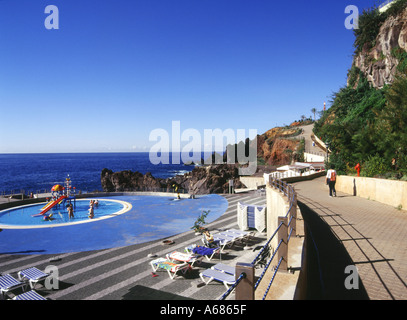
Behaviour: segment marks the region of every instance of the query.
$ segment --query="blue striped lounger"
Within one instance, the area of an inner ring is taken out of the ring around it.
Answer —
[[[34,289],[35,284],[40,281],[45,279],[50,275],[45,273],[34,267],[32,267],[18,272],[18,276],[21,281],[25,278],[29,280],[29,282],[31,289]]]
[[[13,300],[48,300],[42,296],[35,291],[33,290],[26,292],[21,294],[14,297]]]
[[[25,286],[25,283],[22,282],[16,279],[9,274],[5,274],[7,275],[0,276],[0,288],[1,298],[3,298],[5,293],[6,293],[9,291]]]

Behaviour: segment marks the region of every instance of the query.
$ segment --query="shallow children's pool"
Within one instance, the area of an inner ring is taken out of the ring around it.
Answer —
[[[208,223],[213,221],[220,217],[228,208],[228,201],[220,195],[208,195],[200,196],[195,199],[182,199],[174,202],[174,196],[143,196],[125,196],[99,197],[99,206],[94,209],[95,219],[88,219],[89,199],[77,199],[73,218],[69,219],[66,208],[53,209],[53,221],[44,221],[42,217],[31,217],[40,212],[45,203],[39,205],[27,206],[0,211],[0,254],[50,254],[98,250],[137,244],[165,238],[190,230],[198,216],[205,210],[210,212],[206,219]]]
[[[41,215],[41,212],[44,207],[44,203],[31,205],[22,206],[0,211],[0,228],[5,229],[19,229],[42,228],[61,226],[70,226],[76,224],[96,221],[102,219],[112,218],[131,210],[131,204],[127,202],[114,199],[91,199],[98,201],[98,204],[93,206],[94,215],[92,219],[89,218],[90,199],[81,199],[74,202],[74,212],[73,217],[69,217],[67,208],[64,204],[53,208],[45,214]],[[52,216],[50,219],[44,219],[44,217]]]

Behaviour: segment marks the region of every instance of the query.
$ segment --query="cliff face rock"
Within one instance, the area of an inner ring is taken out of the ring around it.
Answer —
[[[288,164],[295,160],[296,153],[299,147],[299,140],[294,138],[298,132],[299,128],[295,126],[289,127],[277,127],[269,130],[262,135],[257,137],[257,154],[258,158],[262,158],[266,165],[276,166]]]
[[[160,189],[163,191],[174,191],[173,184],[177,185],[179,189],[183,189],[193,194],[227,193],[229,189],[229,180],[234,180],[234,188],[242,188],[246,187],[239,181],[239,171],[237,167],[233,165],[228,165],[220,164],[196,168],[192,171],[183,175],[179,175],[172,178],[162,179],[153,177],[150,173],[142,174],[138,172],[126,171],[114,172],[106,168],[102,170],[101,177],[101,182],[103,190],[107,192],[138,191],[157,191]]]
[[[374,47],[370,49],[364,48],[354,57],[353,66],[359,68],[373,87],[380,89],[385,85],[393,83],[397,72],[397,68],[399,61],[394,54],[394,50],[398,50],[407,51],[407,9],[406,9],[396,16],[391,16],[386,19],[382,25],[376,39],[376,43]]]

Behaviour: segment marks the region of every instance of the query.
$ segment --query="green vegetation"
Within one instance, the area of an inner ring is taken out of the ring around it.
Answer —
[[[381,14],[377,7],[363,11],[363,14],[359,18],[359,28],[354,30],[356,38],[354,45],[356,54],[362,51],[368,51],[375,46],[377,36],[379,32],[381,26],[386,19],[392,16],[395,16],[407,7],[407,0],[398,0],[393,2],[389,9],[382,13]]]
[[[330,163],[334,164],[339,172],[343,174],[353,172],[352,168],[358,163],[362,164],[361,174],[367,177],[392,175],[399,178],[407,174],[407,76],[401,76],[389,87],[377,89],[371,87],[362,75],[356,88],[348,87],[343,88],[334,95],[331,108],[316,122],[314,130],[315,134],[328,143],[331,150]]]
[[[195,221],[193,226],[190,228],[192,229],[197,233],[202,233],[204,229],[204,225],[206,224],[206,220],[205,220],[208,215],[209,215],[210,211],[210,210],[206,211],[202,211],[204,212],[202,214],[198,216],[197,220]]]
[[[396,46],[392,51],[392,55],[398,59],[397,76],[393,83],[381,89],[372,88],[364,75],[359,69],[353,66],[348,74],[348,85],[333,94],[330,107],[315,124],[314,133],[329,145],[331,151],[329,164],[334,164],[340,174],[355,174],[354,166],[358,163],[362,165],[361,176],[407,180],[407,52]],[[365,11],[359,21],[360,29],[355,31],[356,38],[355,42],[356,52],[368,50],[374,46],[381,24],[390,16],[394,16],[407,7],[407,0],[397,0],[385,13],[381,13],[376,9]]]

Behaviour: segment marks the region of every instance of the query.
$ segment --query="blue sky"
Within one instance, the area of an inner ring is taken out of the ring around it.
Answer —
[[[345,7],[355,4],[361,11],[374,5],[375,1],[309,0],[277,1],[265,0],[47,0],[0,0],[0,153],[41,152],[115,152],[147,151],[155,143],[148,140],[153,129],[161,128],[171,133],[172,121],[180,121],[181,131],[192,128],[203,134],[204,129],[257,129],[259,135],[272,127],[288,124],[304,115],[310,116],[312,107],[322,111],[324,101],[346,84],[347,70],[351,67],[354,38],[353,32],[345,28]],[[59,30],[47,30],[43,23],[48,15],[43,11],[47,5],[56,5],[59,10]]]

